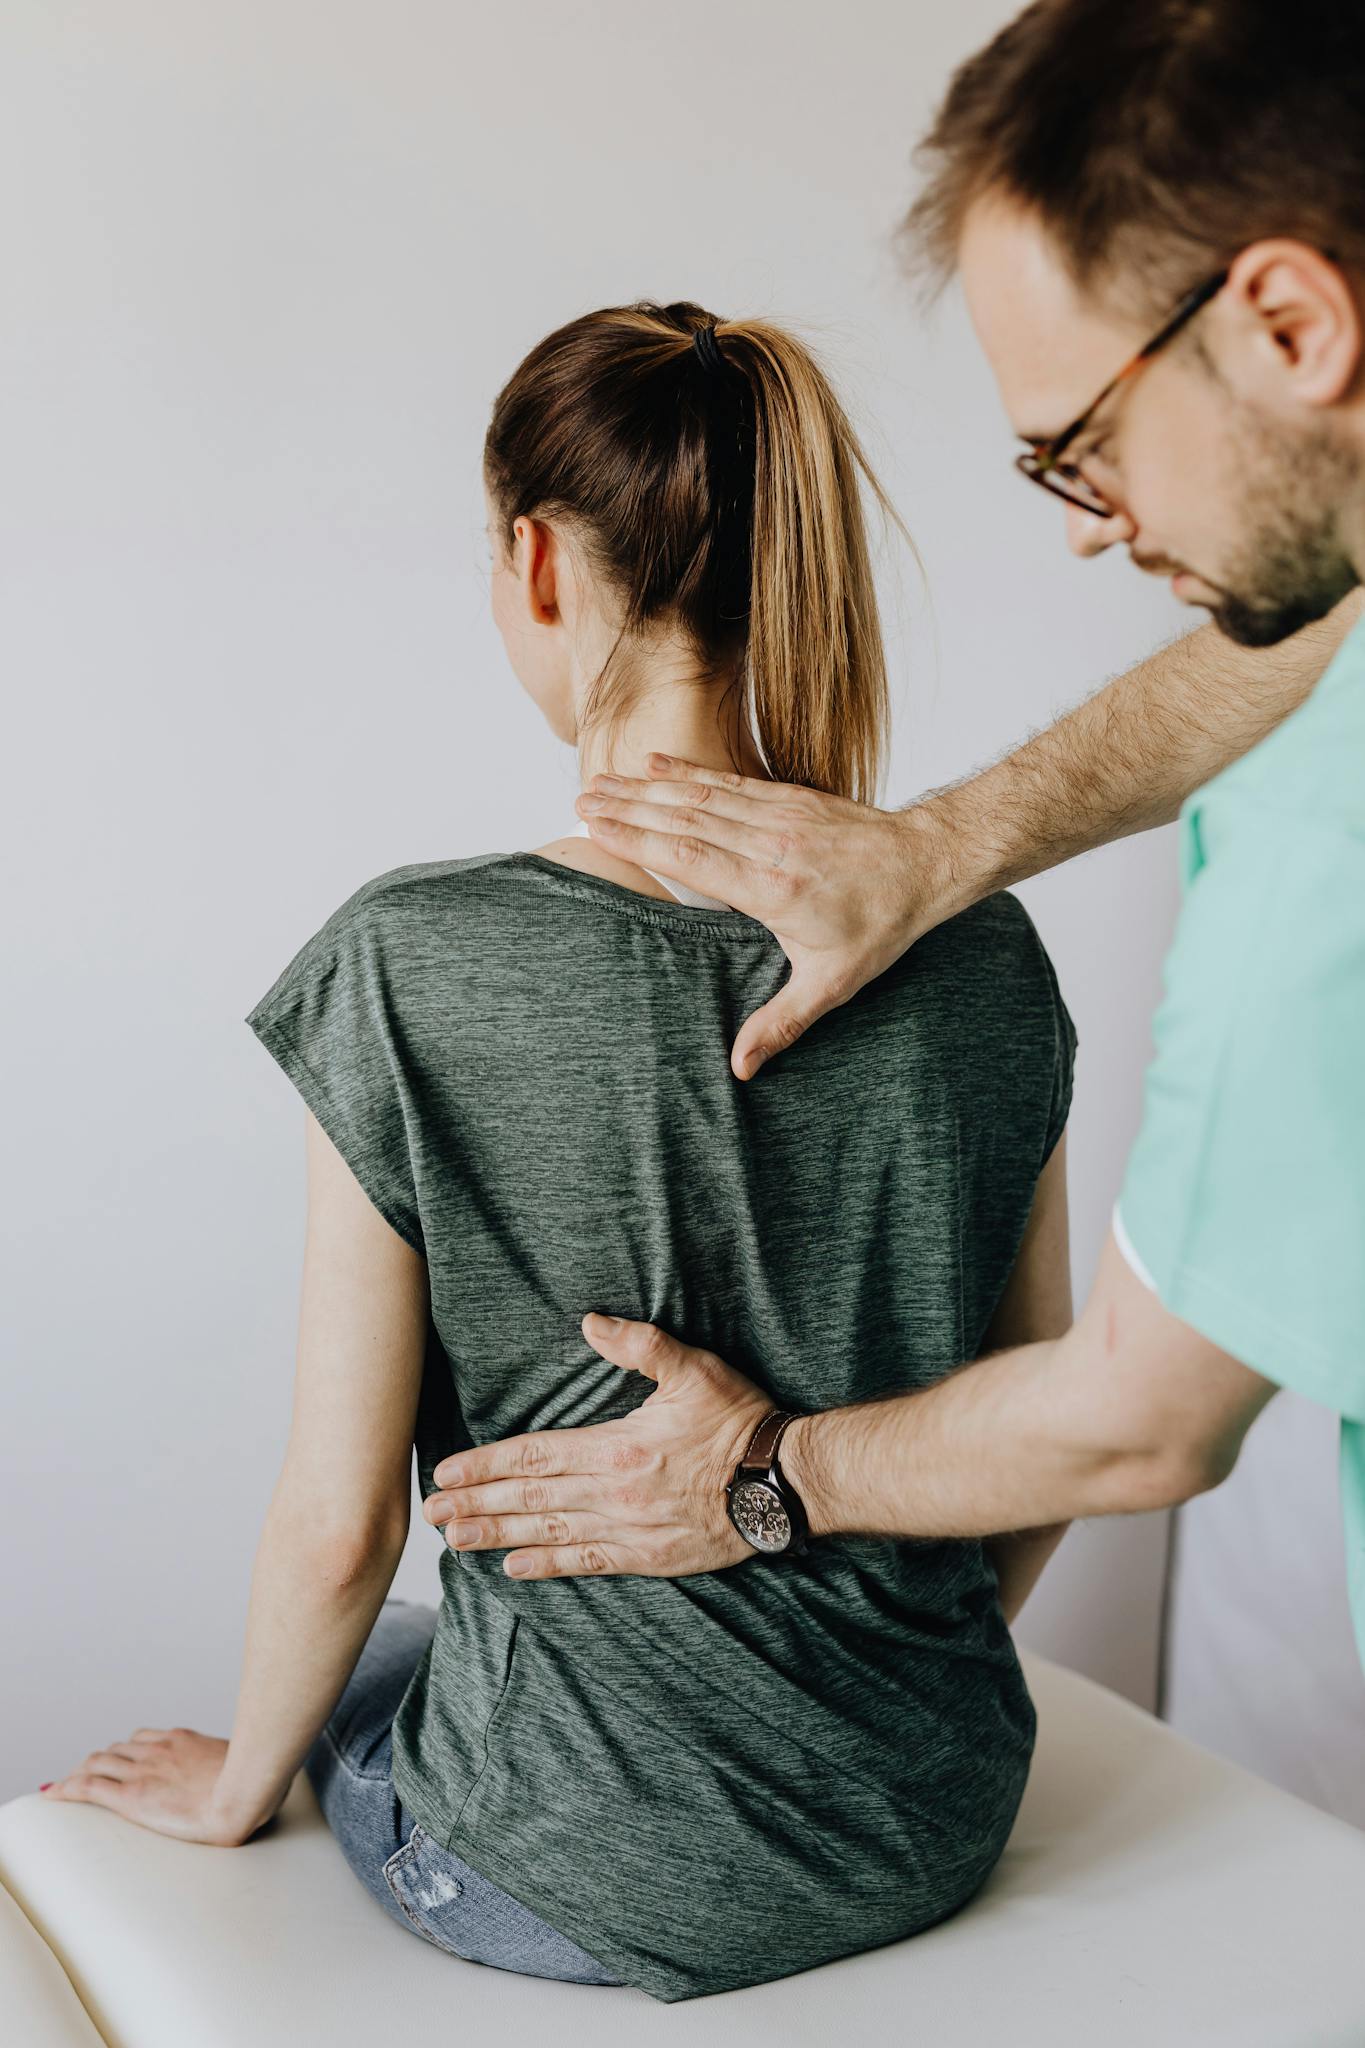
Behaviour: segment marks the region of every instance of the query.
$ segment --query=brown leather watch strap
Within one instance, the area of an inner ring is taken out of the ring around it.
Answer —
[[[757,1471],[765,1475],[773,1464],[781,1437],[788,1424],[796,1418],[792,1412],[773,1409],[759,1421],[740,1462],[740,1469]]]

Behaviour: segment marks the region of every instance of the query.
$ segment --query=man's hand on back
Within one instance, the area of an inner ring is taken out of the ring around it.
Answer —
[[[709,770],[658,754],[649,756],[647,780],[596,776],[576,804],[592,835],[617,854],[705,892],[768,925],[791,961],[791,976],[773,999],[747,1019],[731,1051],[732,1070],[742,1081],[886,968],[923,935],[979,899],[1085,851],[1173,819],[1185,797],[1260,740],[1302,702],[1365,605],[1365,593],[1357,589],[1327,617],[1270,649],[1241,649],[1208,624],[1143,661],[991,767],[889,812],[809,789]]]
[[[846,1001],[949,912],[939,835],[929,814],[917,809],[889,812],[821,792],[728,774],[653,754],[648,780],[597,775],[576,804],[592,834],[614,853],[716,897],[769,926],[791,963],[791,974],[775,997],[747,1019],[731,1051],[735,1077],[747,1081],[769,1057],[789,1047],[817,1018]]]
[[[683,1344],[652,1325],[592,1314],[583,1323],[584,1336],[604,1358],[656,1381],[656,1389],[638,1408],[617,1421],[538,1432],[474,1447],[440,1460],[433,1475],[440,1489],[423,1502],[424,1520],[444,1528],[451,1549],[508,1549],[516,1553],[504,1562],[509,1575],[542,1578],[589,1574],[681,1576],[720,1569],[755,1554],[727,1517],[725,1489],[758,1421],[776,1405],[769,1396],[715,1355]]]

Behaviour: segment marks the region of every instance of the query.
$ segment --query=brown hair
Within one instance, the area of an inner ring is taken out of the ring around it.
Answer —
[[[509,552],[518,515],[563,522],[621,608],[620,633],[584,709],[584,725],[619,719],[630,695],[630,648],[653,630],[674,629],[694,648],[700,676],[743,688],[755,739],[776,779],[871,801],[877,794],[890,721],[886,667],[858,481],[861,471],[886,513],[910,539],[867,462],[828,381],[804,344],[764,320],[715,322],[699,305],[643,301],[588,313],[551,333],[526,356],[496,400],[484,448],[484,474]],[[709,367],[692,343],[695,331],[713,324],[720,360]]]
[[[966,210],[982,193],[998,192],[1037,212],[1080,286],[1110,286],[1148,312],[1169,304],[1253,240],[1282,234],[1365,268],[1365,17],[1352,0],[1135,0],[1037,0],[957,71],[918,157],[930,175],[899,231],[911,260],[925,263],[934,287],[953,269]]]

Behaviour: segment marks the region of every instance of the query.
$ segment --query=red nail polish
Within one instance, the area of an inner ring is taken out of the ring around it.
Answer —
[[[40,1792],[49,1789],[50,1785],[57,1781],[48,1781],[47,1783],[39,1786]]]

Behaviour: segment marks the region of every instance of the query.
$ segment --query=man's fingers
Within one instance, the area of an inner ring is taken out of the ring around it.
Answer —
[[[646,766],[651,782],[666,779],[702,783],[760,801],[800,793],[803,786],[787,785],[773,780],[743,776],[737,772],[717,770],[680,758],[653,751],[647,758]]]
[[[675,804],[663,805],[655,802],[647,784],[645,796],[640,800],[623,793],[596,797],[584,792],[575,801],[575,807],[591,831],[600,823],[616,826],[631,825],[675,839],[696,838],[704,844],[734,854],[760,868],[778,868],[791,854],[791,831],[782,827],[783,814],[770,808],[747,819],[680,800]]]
[[[612,802],[642,802],[654,809],[679,809],[703,811],[708,817],[725,818],[758,826],[771,821],[774,805],[771,792],[777,791],[791,798],[793,810],[799,804],[800,792],[777,784],[747,783],[741,778],[732,786],[713,773],[708,777],[701,774],[686,780],[663,780],[601,774],[593,776],[575,801],[580,806],[584,797],[595,797]],[[768,793],[761,796],[749,792],[760,790]]]
[[[583,1545],[527,1548],[511,1552],[503,1562],[503,1571],[507,1576],[535,1579],[582,1575],[595,1575],[628,1573],[633,1569],[623,1554],[618,1555],[606,1546],[591,1543]]]
[[[742,785],[731,788],[716,780],[708,781],[699,776],[686,780],[669,780],[600,773],[591,777],[581,792],[578,801],[584,796],[644,802],[660,808],[689,807],[706,810],[710,815],[728,817],[752,823],[757,821],[763,808],[761,800],[748,795]]]
[[[445,1543],[454,1550],[512,1549],[521,1546],[570,1546],[602,1539],[602,1517],[591,1513],[546,1512],[541,1514],[515,1513],[496,1515],[469,1513],[462,1505],[456,1516],[445,1524]]]
[[[489,1481],[528,1476],[543,1476],[613,1470],[616,1463],[603,1437],[618,1430],[617,1424],[592,1424],[566,1430],[534,1432],[472,1447],[444,1459],[433,1469],[433,1480],[438,1487],[462,1487]]]
[[[794,972],[775,997],[747,1018],[731,1050],[731,1068],[738,1080],[750,1080],[768,1060],[789,1048],[820,1017],[846,999],[846,995],[803,981]]]
[[[590,836],[621,857],[688,885],[760,920],[781,908],[790,885],[786,870],[766,860],[752,861],[714,846],[699,837],[639,827],[596,816],[586,818]]]
[[[436,1527],[454,1519],[483,1519],[513,1515],[537,1515],[598,1508],[602,1497],[600,1480],[584,1473],[557,1476],[522,1480],[510,1479],[479,1484],[457,1485],[446,1482],[441,1491],[428,1495],[422,1505],[423,1518]]]
[[[685,1370],[703,1355],[650,1323],[589,1313],[582,1321],[583,1335],[601,1356],[624,1369],[634,1370],[658,1383],[669,1373]]]

